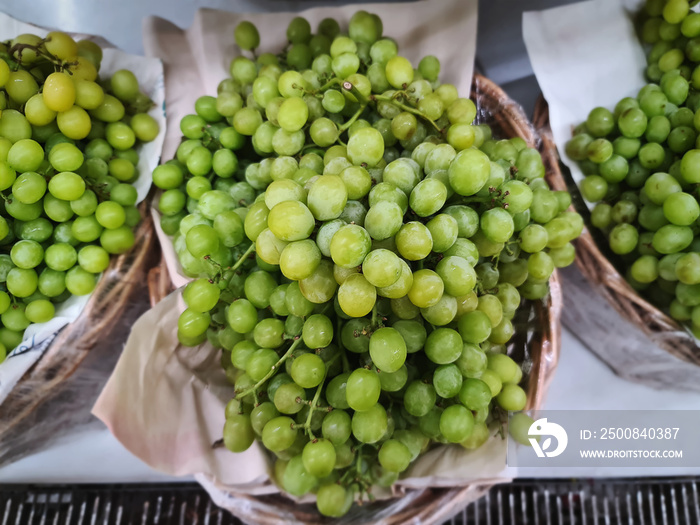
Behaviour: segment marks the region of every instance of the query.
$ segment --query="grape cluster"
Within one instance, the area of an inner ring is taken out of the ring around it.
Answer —
[[[94,289],[97,276],[108,267],[110,255],[124,253],[134,244],[133,227],[141,220],[136,208],[137,192],[131,183],[138,177],[136,143],[152,141],[159,131],[157,122],[145,112],[153,103],[140,91],[137,79],[129,70],[118,71],[110,78],[97,78],[103,51],[95,43],[85,40],[77,42],[63,32],[51,32],[45,38],[25,33],[0,45],[0,244],[0,361],[22,341],[24,331],[30,324],[49,321],[55,315],[55,305],[74,295],[86,295]]]
[[[658,306],[667,310],[674,319],[685,323],[700,338],[700,137],[700,14],[690,12],[686,0],[648,0],[645,6],[640,33],[643,41],[649,44],[647,76],[651,82],[642,88],[637,96],[621,99],[612,112],[602,107],[594,108],[566,146],[567,155],[578,162],[585,176],[580,185],[581,194],[588,201],[596,204],[591,213],[591,223],[606,234],[611,251],[620,256],[620,262],[628,283]]]
[[[162,229],[171,235],[184,272],[195,279],[182,290],[187,307],[179,318],[178,337],[184,345],[197,345],[207,339],[222,351],[222,363],[237,392],[226,408],[224,443],[233,452],[245,451],[257,439],[276,456],[275,478],[285,491],[297,496],[316,491],[318,511],[327,516],[342,516],[355,498],[370,494],[371,485],[390,486],[431,443],[459,443],[470,450],[484,444],[507,411],[521,411],[526,403],[521,366],[505,353],[521,298],[543,300],[553,268],[569,265],[575,256],[571,242],[583,229],[582,218],[568,209],[571,196],[547,188],[541,156],[521,139],[493,140],[488,125],[473,125],[477,110],[471,99],[460,98],[454,85],[438,82],[440,62],[427,55],[415,70],[391,39],[382,37],[382,23],[376,16],[360,10],[350,19],[348,33],[342,34],[337,20],[324,19],[313,36],[307,20],[295,17],[287,29],[289,45],[284,53],[234,58],[230,77],[220,83],[217,97],[203,96],[195,102],[195,112],[181,119],[182,140],[175,158],[154,170],[154,183],[164,190],[159,201]],[[236,42],[243,50],[254,50],[261,40],[254,25],[244,22],[235,31]]]

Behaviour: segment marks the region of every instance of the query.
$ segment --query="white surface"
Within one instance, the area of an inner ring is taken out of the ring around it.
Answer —
[[[55,443],[52,447],[27,457],[0,469],[0,483],[40,483],[44,484],[61,483],[103,483],[189,481],[189,478],[174,478],[160,473],[150,468],[121,446],[117,440],[104,428],[95,427],[91,430],[67,436]]]
[[[170,481],[187,481],[191,478],[175,478],[158,473],[147,466],[126,450],[104,429],[97,429],[81,434],[70,436],[48,449],[0,469],[0,483],[102,483]],[[700,406],[700,394],[656,390],[620,379],[604,364],[583,347],[566,329],[563,333],[561,360],[544,408],[553,410],[620,409],[652,409],[697,410]],[[508,473],[522,477],[596,477],[659,476],[700,474],[700,467],[684,469],[637,468],[611,469],[529,469]]]

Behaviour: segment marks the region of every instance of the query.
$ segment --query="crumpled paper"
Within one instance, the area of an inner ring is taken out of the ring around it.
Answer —
[[[176,334],[177,318],[184,307],[178,290],[159,303],[136,323],[119,362],[93,410],[124,446],[154,468],[173,475],[196,474],[210,492],[233,489],[240,493],[259,495],[280,492],[269,480],[270,461],[257,442],[245,453],[235,454],[211,446],[221,435],[225,420],[224,409],[234,390],[226,381],[219,362],[220,352],[206,343],[194,349],[178,345]],[[195,99],[203,94],[215,94],[218,83],[227,76],[229,63],[238,53],[234,48],[233,29],[240,20],[249,20],[256,24],[261,34],[260,52],[281,50],[285,42],[285,28],[293,15],[286,13],[240,15],[200,9],[191,28],[184,31],[161,19],[153,18],[144,22],[144,40],[147,53],[163,58],[166,74],[168,131],[163,156],[164,160],[172,157],[180,140],[179,119],[192,112]],[[381,16],[384,22],[384,33],[396,39],[401,53],[415,64],[426,54],[435,54],[442,63],[441,80],[455,84],[463,96],[468,96],[472,78],[476,41],[476,1],[433,0],[406,4],[375,4],[313,9],[301,13],[315,27],[322,18],[332,16],[345,23],[356,10],[365,9]],[[477,481],[484,484],[508,481],[502,473],[505,465],[506,443],[499,436],[474,453],[457,446],[438,447],[419,459],[399,483],[403,487],[454,486]],[[181,271],[169,237],[158,231],[172,283],[180,287],[189,280]]]
[[[103,48],[103,57],[99,74],[108,76],[120,69],[130,69],[138,78],[141,89],[151,97],[155,104],[149,113],[159,123],[160,131],[155,141],[139,146],[140,159],[137,168],[141,175],[134,184],[137,190],[138,202],[143,201],[150,190],[152,180],[149,173],[158,165],[165,136],[166,121],[164,112],[165,96],[164,90],[163,67],[159,58],[145,57],[128,54],[116,49],[103,39],[89,35],[72,35],[77,39],[88,39],[97,41]],[[25,332],[23,342],[10,352],[6,360],[0,364],[0,404],[4,401],[10,391],[26,372],[43,354],[59,331],[78,317],[85,307],[92,294],[82,296],[73,296],[57,307],[55,318],[45,323],[33,324]],[[24,33],[31,33],[44,37],[50,30],[22,22],[0,12],[0,32],[6,40]]]
[[[523,36],[531,63],[544,97],[548,103],[551,130],[561,159],[570,170],[575,181],[579,182],[584,176],[577,164],[565,154],[565,145],[571,138],[574,127],[585,121],[593,107],[601,106],[612,109],[619,100],[628,96],[636,97],[638,90],[647,83],[644,77],[647,61],[641,44],[635,32],[632,16],[644,3],[639,0],[591,0],[540,11],[524,12],[523,17]]]

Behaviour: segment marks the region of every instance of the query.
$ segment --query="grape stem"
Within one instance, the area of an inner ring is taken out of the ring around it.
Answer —
[[[284,354],[283,354],[275,365],[271,367],[270,371],[259,381],[252,387],[242,391],[235,393],[235,397],[241,398],[241,399],[251,393],[253,393],[255,399],[257,400],[257,389],[261,387],[266,381],[276,373],[278,369],[291,355],[294,350],[301,342],[301,338],[297,337]]]
[[[341,84],[343,81],[337,77],[330,80],[325,84],[316,90],[310,93],[316,95],[317,94],[322,93],[326,91],[332,87]]]
[[[388,102],[405,111],[413,114],[420,117],[425,120],[429,122],[438,132],[442,133],[443,130],[431,119],[429,118],[423,113],[416,109],[401,103],[393,99],[393,97],[389,97],[382,95],[372,95],[372,100],[378,100]]]
[[[349,91],[357,100],[361,105],[366,106],[369,101],[369,99],[359,91],[359,89],[350,82],[345,80],[342,84],[343,90]]]
[[[229,268],[229,270],[234,271],[238,269],[247,259],[255,250],[255,243],[252,243],[251,245],[241,257],[237,260],[235,264]]]
[[[326,364],[324,375],[322,380],[318,386],[314,396],[309,407],[309,412],[307,416],[306,420],[303,426],[306,432],[309,436],[312,441],[316,439],[311,428],[311,421],[322,390],[327,376],[328,370],[333,362],[341,355],[339,352],[329,360]]]
[[[379,315],[377,306],[376,303],[372,310],[372,314],[371,323],[372,329],[376,328],[378,325],[378,321]]]
[[[362,105],[361,105],[357,112],[347,121],[344,124],[338,128],[339,134],[346,130],[347,129],[352,126],[352,125],[359,117],[365,109],[366,108],[366,104]]]

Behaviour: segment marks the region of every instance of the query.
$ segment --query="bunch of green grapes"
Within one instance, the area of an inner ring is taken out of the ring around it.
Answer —
[[[566,147],[567,156],[577,161],[586,176],[580,186],[583,197],[594,205],[591,216],[592,225],[606,233],[611,251],[620,256],[620,264],[629,284],[678,321],[686,323],[694,334],[700,338],[700,144],[698,136],[700,129],[700,60],[700,14],[688,12],[688,2],[681,0],[650,0],[646,4],[641,34],[644,41],[653,45],[649,51],[647,75],[653,82],[643,87],[636,97],[623,98],[612,111],[601,107],[593,109],[585,122],[578,127]]]
[[[222,351],[222,363],[236,391],[227,407],[223,441],[234,453],[248,449],[256,439],[275,456],[275,479],[284,490],[296,496],[315,491],[319,512],[332,517],[346,514],[355,498],[370,494],[372,485],[390,486],[431,444],[456,443],[470,449],[479,447],[497,430],[506,411],[521,411],[526,403],[522,369],[505,350],[514,332],[513,319],[523,299],[544,300],[552,271],[574,261],[572,241],[584,228],[580,215],[569,211],[570,195],[547,188],[541,156],[521,139],[493,140],[489,126],[473,124],[478,109],[452,85],[439,83],[439,59],[427,55],[415,70],[391,39],[382,37],[382,23],[376,16],[360,10],[351,18],[347,35],[332,18],[321,21],[315,36],[305,18],[293,18],[287,30],[289,45],[284,53],[235,58],[216,95],[198,98],[194,113],[181,119],[183,138],[175,158],[153,171],[154,184],[164,190],[159,201],[163,230],[171,235],[184,272],[195,279],[182,290],[187,309],[179,317],[178,338],[188,346],[208,340]],[[254,25],[244,22],[235,31],[236,42],[245,50],[257,49],[259,37]],[[527,435],[527,420],[519,425],[519,436]]]
[[[133,228],[141,219],[136,207],[137,191],[131,183],[138,177],[137,165],[139,156],[135,149],[138,143],[152,141],[159,131],[157,122],[145,112],[153,103],[140,90],[136,77],[128,70],[117,71],[111,78],[98,78],[103,51],[95,43],[85,40],[77,42],[63,32],[51,32],[44,38],[29,33],[0,44],[0,248],[0,362],[22,341],[24,331],[30,324],[46,322],[54,317],[55,305],[74,295],[86,295],[94,289],[98,275],[107,268],[111,254],[122,254],[134,244]]]

